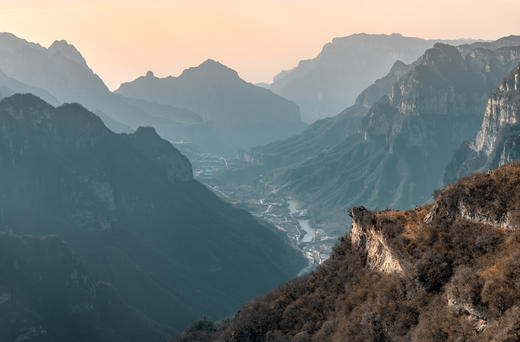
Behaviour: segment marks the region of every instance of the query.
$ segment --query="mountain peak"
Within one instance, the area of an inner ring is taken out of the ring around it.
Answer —
[[[400,60],[396,60],[392,67],[391,68],[389,74],[391,74],[399,72],[403,70],[407,70],[409,67],[410,66]]]
[[[228,79],[239,79],[238,73],[234,70],[224,65],[219,62],[212,59],[208,59],[196,67],[192,67],[185,70],[183,72],[179,77],[181,78],[186,77],[192,77],[196,76],[205,78],[209,77],[221,79],[223,78]]]
[[[85,60],[79,51],[75,47],[74,45],[70,44],[65,40],[55,40],[52,44],[48,49],[51,54],[60,55],[75,62],[83,67],[88,68],[88,66]]]
[[[426,50],[426,51],[421,59],[421,64],[428,65],[459,64],[463,62],[463,58],[461,54],[457,48],[451,45],[446,44],[442,43],[435,43],[433,48]]]

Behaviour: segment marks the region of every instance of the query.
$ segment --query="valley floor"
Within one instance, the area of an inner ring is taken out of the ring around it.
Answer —
[[[313,217],[309,217],[306,208],[300,208],[297,198],[290,198],[273,191],[260,191],[262,187],[225,181],[219,175],[227,169],[239,169],[243,167],[234,160],[227,160],[220,156],[207,153],[200,153],[189,156],[193,163],[195,177],[206,185],[219,196],[231,203],[248,211],[255,216],[270,223],[277,229],[283,232],[289,239],[305,256],[309,261],[309,266],[302,270],[301,274],[309,272],[329,257],[333,246],[337,241],[337,236],[332,236],[324,230],[322,226],[313,222]]]

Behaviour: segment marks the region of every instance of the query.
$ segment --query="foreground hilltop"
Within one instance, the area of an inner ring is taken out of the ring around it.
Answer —
[[[452,341],[456,340],[497,341],[518,340],[520,324],[520,294],[517,289],[520,276],[520,163],[513,163],[491,171],[466,177],[434,193],[434,202],[411,210],[374,212],[358,206],[349,211],[353,221],[350,232],[341,238],[330,258],[311,274],[292,281],[245,305],[231,320],[215,324],[205,321],[197,323],[174,341],[386,341]]]

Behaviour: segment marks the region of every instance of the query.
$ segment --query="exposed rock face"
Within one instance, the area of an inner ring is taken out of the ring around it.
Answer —
[[[489,98],[480,129],[474,138],[469,142],[462,145],[455,154],[446,171],[446,182],[472,172],[485,170],[503,165],[520,157],[520,126],[518,125],[520,118],[520,64],[507,76]]]
[[[159,78],[150,73],[131,82],[123,83],[116,92],[127,97],[144,100],[151,102],[185,108],[201,114],[205,122],[212,127],[214,138],[209,137],[203,145],[204,148],[219,152],[235,152],[238,148],[255,146],[279,139],[286,138],[303,130],[306,126],[300,120],[299,110],[297,105],[265,89],[246,82],[239,77],[237,72],[213,60],[207,60],[198,66],[184,70],[180,76],[174,77]]]
[[[437,41],[403,36],[399,34],[382,35],[360,34],[335,38],[325,45],[319,55],[312,59],[300,61],[295,68],[285,71],[274,77],[274,81],[270,87],[274,92],[297,103],[300,107],[304,121],[310,123],[320,119],[335,115],[353,104],[356,96],[374,80],[384,76],[396,60],[401,60],[407,63],[414,61],[427,49],[432,47]],[[456,45],[468,42],[463,40],[444,42]]]
[[[471,340],[476,341],[512,341],[518,339],[520,295],[516,288],[520,277],[519,268],[520,229],[518,215],[507,224],[497,224],[503,216],[513,217],[520,207],[520,164],[516,163],[485,173],[467,177],[437,192],[433,203],[410,210],[373,212],[361,207],[350,209],[353,222],[349,234],[341,238],[330,258],[309,275],[292,281],[247,304],[230,320],[208,328],[208,324],[195,325],[173,341],[439,341]],[[465,203],[465,211],[460,211],[460,203]]]
[[[123,301],[150,323],[150,337],[136,340],[164,340],[155,337],[175,334],[195,319],[203,316],[216,319],[230,314],[244,302],[298,273],[305,263],[303,256],[284,242],[281,235],[261,224],[246,212],[235,208],[221,200],[193,178],[191,165],[187,158],[150,128],[141,128],[132,134],[116,134],[109,130],[98,117],[78,104],[67,104],[56,108],[31,95],[15,95],[0,101],[0,230],[38,236],[53,234],[66,242],[94,279],[110,283],[117,289]]]
[[[385,238],[382,234],[374,225],[376,221],[375,215],[363,207],[353,207],[350,212],[352,219],[352,223],[350,231],[350,235],[353,246],[361,250],[366,254],[368,268],[375,269],[387,273],[396,273],[402,275],[406,273],[403,269],[402,263],[404,262],[403,258],[399,258],[396,251],[391,250]]]

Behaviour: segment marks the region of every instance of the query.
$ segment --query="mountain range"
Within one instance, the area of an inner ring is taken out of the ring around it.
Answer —
[[[390,341],[485,340],[512,341],[518,332],[520,298],[516,292],[520,210],[520,164],[512,162],[520,156],[520,36],[508,36],[495,41],[438,41],[392,35],[358,34],[332,40],[318,56],[276,76],[273,85],[247,83],[231,68],[211,59],[176,76],[158,77],[151,71],[111,92],[73,45],[59,40],[47,48],[0,32],[0,319],[0,341],[163,341],[178,335],[173,341]],[[208,166],[207,186],[194,179],[191,161],[182,153],[193,147],[197,165]],[[330,257],[312,272],[276,286],[312,268],[295,245],[311,260],[323,260],[321,252]],[[254,208],[256,217],[223,200],[236,191],[241,207]],[[214,160],[226,166],[212,177]],[[337,236],[341,236],[333,251],[325,250]],[[240,160],[225,159],[238,153]],[[272,225],[259,217],[271,218]]]
[[[20,235],[44,236],[53,235],[64,241],[93,281],[107,283],[116,290],[121,302],[145,321],[150,341],[159,341],[178,332],[194,319],[205,316],[217,319],[230,314],[244,302],[298,273],[306,265],[303,256],[289,245],[276,229],[258,221],[249,214],[226,203],[193,178],[190,161],[150,127],[141,127],[131,134],[116,134],[109,130],[97,116],[78,104],[65,104],[55,108],[33,95],[18,94],[1,100],[0,105],[0,225],[2,231]],[[34,308],[41,316],[34,325],[48,331],[57,322],[53,312],[42,312]],[[41,274],[59,272],[61,279],[70,273],[71,269],[53,270],[42,267]],[[112,318],[116,332],[126,323]],[[23,301],[30,293],[19,293],[15,299]],[[124,341],[142,341],[139,334]],[[73,340],[81,341],[81,328]],[[75,301],[59,306],[64,310]],[[33,304],[24,302],[30,313]],[[58,334],[47,338],[55,342]],[[10,331],[18,331],[14,322]],[[62,314],[70,316],[72,308]],[[91,303],[97,298],[91,297],[86,303]],[[19,320],[30,319],[22,315]],[[67,284],[59,284],[68,289]]]
[[[358,94],[376,79],[384,76],[396,60],[400,60],[406,63],[410,63],[417,59],[424,51],[439,42],[455,45],[473,42],[469,39],[451,40],[428,40],[412,37],[405,37],[399,34],[388,35],[359,33],[344,37],[335,38],[324,46],[319,54],[314,58],[300,61],[296,67],[290,70],[283,71],[275,77],[270,87],[274,92],[296,103],[300,106],[303,121],[310,123],[323,118],[333,116],[352,105]]]
[[[163,89],[170,101],[145,101],[145,95],[155,90],[142,88],[143,94],[129,91],[134,96],[130,98],[120,95],[131,88],[130,84],[123,85],[117,94],[109,90],[100,77],[91,70],[86,61],[75,47],[65,41],[56,41],[48,48],[19,38],[9,33],[0,33],[0,88],[0,93],[31,92],[55,105],[70,102],[78,102],[102,118],[107,125],[116,132],[131,132],[140,126],[153,126],[164,137],[172,142],[190,142],[198,145],[202,151],[210,151],[233,156],[238,148],[264,144],[273,140],[284,138],[301,131],[306,126],[299,120],[299,109],[295,104],[282,98],[263,88],[247,83],[239,78],[236,72],[218,63],[209,60],[201,65],[187,70],[178,78],[169,77],[165,80],[174,79],[181,83],[178,88]],[[132,87],[145,85],[138,79]],[[26,86],[13,85],[12,78]],[[154,80],[153,74],[149,73],[145,80]]]
[[[387,76],[375,83],[362,93],[354,105],[335,117],[318,121],[298,136],[279,142],[242,152],[241,157],[261,167],[263,180],[274,188],[298,199],[317,222],[328,222],[327,227],[340,232],[343,226],[345,208],[360,204],[373,208],[404,208],[425,203],[431,196],[432,191],[443,184],[443,175],[452,155],[461,143],[469,139],[477,132],[489,95],[500,83],[502,79],[520,60],[520,46],[507,47],[491,50],[475,46],[474,50],[464,55],[456,47],[438,43],[409,66],[398,62]],[[378,99],[367,94],[384,95]],[[312,148],[306,145],[306,141],[312,142]]]

